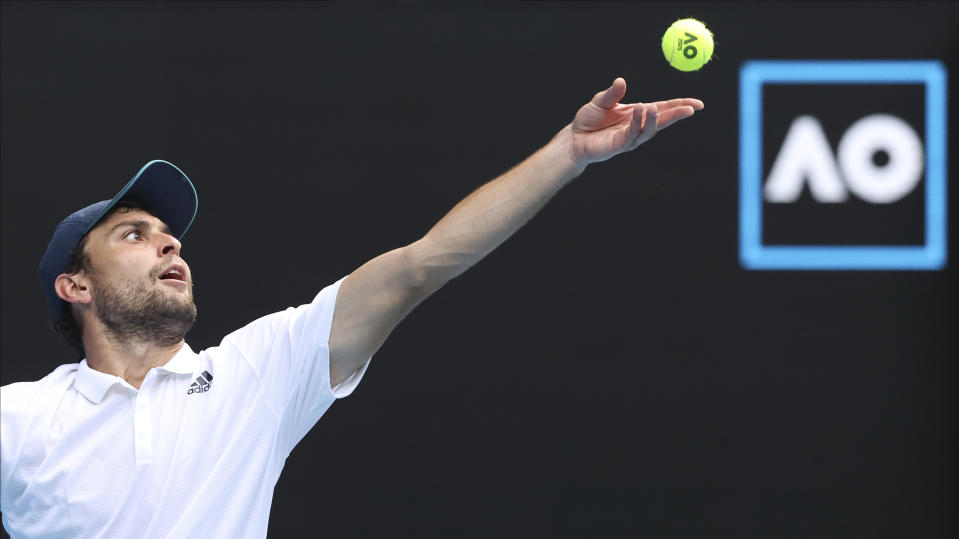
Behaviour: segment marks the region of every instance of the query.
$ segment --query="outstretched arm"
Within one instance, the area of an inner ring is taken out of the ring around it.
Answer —
[[[572,123],[563,128],[549,143],[512,169],[478,189],[458,204],[421,239],[409,245],[386,253],[368,262],[349,275],[340,288],[337,298],[330,342],[331,381],[334,386],[355,371],[381,346],[395,326],[422,300],[480,260],[504,241],[538,212],[559,189],[582,172],[589,163],[604,161],[617,154],[634,149],[663,129],[703,108],[703,103],[697,99],[685,98],[649,103],[621,104],[626,90],[626,82],[618,77],[609,88],[598,93],[578,111]]]

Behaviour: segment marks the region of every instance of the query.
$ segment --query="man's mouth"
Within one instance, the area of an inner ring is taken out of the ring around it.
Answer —
[[[186,271],[184,266],[178,264],[174,264],[165,270],[159,277],[160,280],[172,280],[186,283]]]

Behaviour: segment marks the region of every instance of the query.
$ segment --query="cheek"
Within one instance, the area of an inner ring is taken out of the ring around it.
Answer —
[[[149,260],[144,257],[133,255],[127,255],[119,259],[116,267],[118,276],[126,279],[133,280],[142,279],[149,276],[151,272],[155,270],[154,260]]]

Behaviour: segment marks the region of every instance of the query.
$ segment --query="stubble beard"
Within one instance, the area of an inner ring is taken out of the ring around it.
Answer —
[[[191,284],[187,295],[173,295],[139,281],[123,281],[118,284],[99,282],[95,277],[91,276],[96,291],[94,301],[98,316],[106,330],[107,335],[118,342],[128,345],[141,344],[151,344],[162,347],[169,347],[181,342],[196,320],[197,310],[193,297]],[[147,283],[156,283],[160,270],[158,266],[150,272]]]

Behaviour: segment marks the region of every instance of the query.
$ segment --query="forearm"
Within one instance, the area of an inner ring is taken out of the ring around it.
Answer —
[[[586,165],[574,159],[570,146],[571,127],[567,125],[545,146],[507,172],[479,188],[459,203],[420,240],[409,246],[411,257],[426,288],[436,288],[465,271],[502,243],[535,215],[563,186],[583,172]]]

